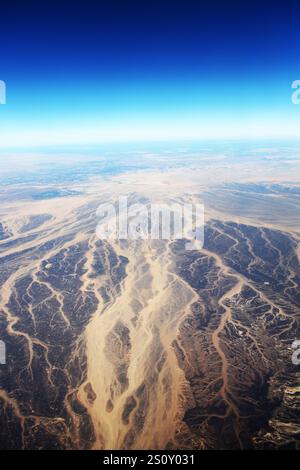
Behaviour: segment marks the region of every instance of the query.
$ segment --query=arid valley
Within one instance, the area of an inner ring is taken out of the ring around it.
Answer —
[[[293,342],[300,338],[300,148],[223,147],[143,152],[124,156],[94,155],[91,159],[76,157],[60,168],[55,155],[29,157],[25,169],[13,164],[19,158],[2,155],[5,170],[0,181],[0,339],[6,344],[6,364],[0,365],[0,447],[7,449],[264,449],[300,447],[300,368],[292,362]],[[204,247],[197,250],[186,250],[184,240],[101,240],[97,235],[97,207],[104,202],[112,203],[125,194],[132,203],[160,201],[202,202],[205,208]]]

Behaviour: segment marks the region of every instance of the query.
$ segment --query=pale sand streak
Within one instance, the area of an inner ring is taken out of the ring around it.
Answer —
[[[157,254],[150,243],[143,242],[143,254],[147,261],[151,275],[151,284],[147,289],[147,297],[140,300],[143,305],[136,327],[132,324],[133,311],[130,307],[133,297],[138,292],[135,288],[137,264],[142,251],[128,248],[122,249],[116,243],[114,247],[119,255],[126,256],[129,260],[127,276],[122,287],[122,292],[105,311],[101,312],[101,307],[86,329],[86,335],[88,366],[87,382],[91,383],[97,396],[96,401],[91,405],[86,401],[82,386],[79,396],[84,401],[92,417],[97,434],[96,448],[105,448],[114,449],[121,448],[125,436],[128,432],[128,427],[122,424],[121,416],[126,400],[145,379],[145,372],[156,364],[150,364],[149,347],[153,339],[153,328],[159,327],[161,341],[167,354],[167,359],[161,372],[161,377],[170,374],[172,378],[170,408],[166,410],[166,396],[159,396],[164,388],[157,386],[156,402],[151,402],[144,428],[135,442],[135,447],[147,447],[156,446],[163,448],[174,436],[176,429],[176,419],[181,408],[179,401],[180,390],[184,383],[183,372],[179,369],[173,349],[171,345],[177,334],[177,326],[184,313],[196,299],[196,295],[184,282],[173,275],[173,282],[170,278],[168,256],[168,244],[166,243],[162,254]],[[128,371],[128,378],[129,386],[125,393],[116,398],[114,404],[114,408],[109,414],[104,407],[110,396],[110,389],[114,378],[111,364],[105,353],[105,339],[119,318],[129,328],[132,347]],[[168,308],[173,297],[178,302],[179,310]]]

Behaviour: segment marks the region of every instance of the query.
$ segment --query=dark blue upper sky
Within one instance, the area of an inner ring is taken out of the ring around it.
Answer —
[[[27,144],[93,142],[104,140],[120,140],[178,138],[278,136],[279,129],[283,136],[296,136],[299,125],[300,109],[291,104],[291,81],[300,78],[300,1],[228,1],[203,2],[194,0],[138,2],[45,1],[1,2],[0,59],[0,78],[7,83],[7,104],[0,107],[0,145]]]

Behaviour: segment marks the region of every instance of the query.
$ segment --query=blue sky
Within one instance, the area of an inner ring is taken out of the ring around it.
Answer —
[[[191,139],[272,138],[298,138],[300,126],[300,107],[291,104],[291,82],[300,78],[300,35],[298,22],[300,7],[296,1],[236,2],[200,2],[188,0],[184,2],[109,2],[109,7],[88,1],[71,2],[17,2],[1,8],[2,24],[0,34],[0,79],[5,80],[7,87],[7,104],[0,107],[0,147],[18,146],[76,144],[115,141]]]

